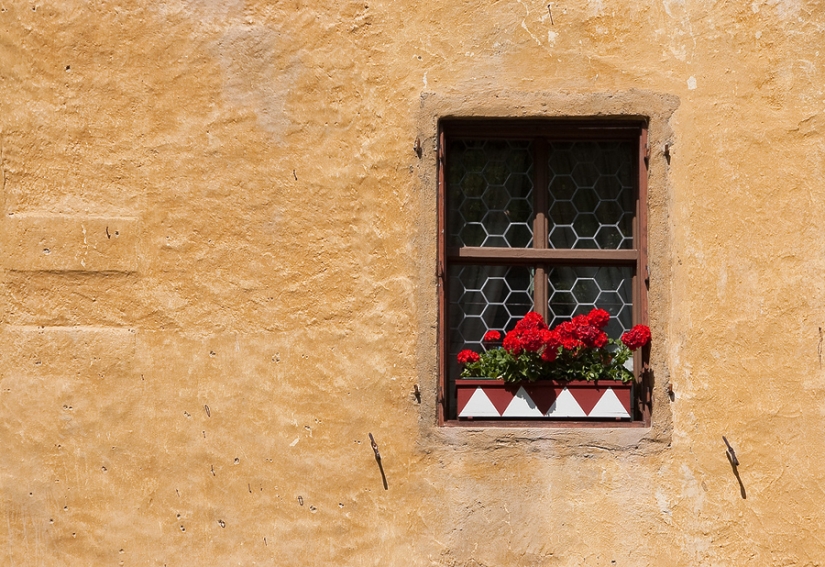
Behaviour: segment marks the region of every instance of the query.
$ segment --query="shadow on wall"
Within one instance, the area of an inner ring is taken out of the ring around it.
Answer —
[[[746,499],[747,497],[746,491],[738,471],[739,462],[734,450],[724,435],[722,438],[727,448],[726,452],[726,456],[731,466],[734,475],[738,482],[742,499]]]

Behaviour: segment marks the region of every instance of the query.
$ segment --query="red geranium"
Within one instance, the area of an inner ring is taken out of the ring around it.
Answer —
[[[574,345],[573,339],[580,342],[576,347],[582,346],[592,348],[601,348],[606,344],[608,339],[606,334],[600,330],[599,326],[593,323],[594,319],[597,323],[601,323],[603,318],[602,313],[609,315],[606,311],[594,309],[587,315],[577,315],[568,323],[561,326],[570,346]]]
[[[642,325],[636,325],[631,330],[624,333],[621,337],[621,341],[631,350],[636,350],[647,345],[651,338],[651,333],[649,327]]]
[[[545,329],[534,328],[523,331],[520,336],[521,347],[528,352],[539,352],[543,345],[543,340],[542,333],[547,330]]]
[[[591,324],[588,316],[584,315],[577,315],[572,318],[571,322],[574,327],[590,326]]]
[[[509,353],[515,356],[520,355],[523,350],[523,348],[521,344],[521,340],[519,335],[513,331],[511,331],[506,334],[502,344],[502,347]]]
[[[558,333],[561,345],[565,350],[574,351],[584,346],[584,343],[576,337],[576,326],[573,321],[569,321],[561,323],[554,330]]]
[[[549,330],[541,315],[535,312],[528,312],[523,319],[520,320],[511,331],[506,334],[503,343],[503,348],[513,355],[517,356],[524,352],[539,352],[542,348],[543,344],[542,333]]]
[[[501,340],[501,335],[497,330],[492,330],[484,334],[483,340],[485,342],[495,342]]]
[[[558,353],[558,349],[561,345],[561,340],[559,334],[554,330],[546,330],[542,332],[543,352],[542,350],[541,359],[546,362],[553,362],[557,357]]]
[[[575,327],[573,335],[582,342],[585,346],[589,347],[602,348],[607,342],[607,335],[602,331],[596,327],[591,325],[583,325]]]
[[[523,331],[530,329],[547,329],[547,326],[542,316],[536,312],[530,311],[515,326],[514,330]]]
[[[594,308],[587,316],[590,324],[601,329],[605,327],[609,323],[610,315],[607,311],[599,308]]]
[[[502,379],[507,382],[532,381],[539,379],[568,380],[619,380],[626,382],[633,379],[633,372],[624,366],[631,356],[631,351],[650,343],[650,328],[638,324],[622,336],[620,341],[609,338],[604,330],[612,319],[606,310],[594,308],[589,313],[577,315],[551,329],[537,312],[529,312],[502,338],[502,333],[496,330],[487,331],[483,336],[484,351],[480,354],[470,350],[462,350],[458,355],[458,361],[463,365],[462,378],[479,376]],[[489,343],[501,344],[497,349]]]
[[[466,349],[459,352],[457,356],[457,359],[460,364],[465,364],[477,362],[480,360],[480,355],[472,350]]]

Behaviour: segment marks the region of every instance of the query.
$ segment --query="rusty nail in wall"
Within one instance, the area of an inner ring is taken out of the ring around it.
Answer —
[[[374,452],[376,460],[380,461],[381,460],[381,456],[379,451],[378,446],[374,439],[372,433],[368,433],[371,442],[371,446]]]
[[[734,450],[724,435],[722,438],[727,448],[727,454],[734,466],[739,466],[739,462]]]

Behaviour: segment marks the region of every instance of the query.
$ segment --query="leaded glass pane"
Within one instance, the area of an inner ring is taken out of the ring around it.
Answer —
[[[532,142],[515,140],[451,140],[448,149],[449,161],[446,174],[449,205],[449,246],[496,247],[524,248],[532,246],[533,186]]]
[[[548,187],[548,216],[549,226],[548,243],[550,248],[587,249],[629,249],[633,247],[632,234],[633,218],[635,214],[635,188],[632,183],[633,145],[626,142],[555,142],[548,145],[549,182]]]
[[[449,268],[450,324],[449,374],[452,380],[459,376],[460,370],[455,357],[462,349],[471,349],[481,353],[484,349],[482,338],[488,330],[498,330],[503,334],[514,327],[517,321],[533,308],[533,270],[525,267],[489,266],[465,265],[467,266],[453,266]]]
[[[611,338],[617,338],[625,331],[629,330],[633,325],[632,306],[632,287],[633,267],[603,267],[553,267],[548,270],[549,295],[548,308],[548,325],[554,326],[579,314],[585,314],[596,307],[606,310],[612,315],[606,331]]]

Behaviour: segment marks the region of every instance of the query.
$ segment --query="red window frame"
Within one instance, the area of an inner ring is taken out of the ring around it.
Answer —
[[[438,336],[439,358],[439,377],[437,402],[438,424],[442,426],[475,427],[483,426],[506,427],[648,427],[651,421],[652,387],[649,365],[649,345],[634,355],[636,390],[633,421],[611,423],[578,421],[474,420],[470,422],[449,418],[449,406],[456,401],[448,399],[448,352],[450,335],[448,319],[448,267],[458,264],[536,265],[535,282],[544,281],[542,285],[534,285],[534,303],[545,317],[548,300],[544,266],[632,266],[634,270],[632,282],[633,324],[648,324],[647,208],[648,150],[648,131],[646,118],[629,117],[609,120],[592,118],[533,120],[493,119],[443,119],[439,122],[438,141],[438,238],[437,271],[439,306]],[[533,139],[533,164],[547,164],[547,142],[576,141],[631,141],[634,145],[634,177],[637,188],[636,208],[633,229],[633,248],[609,250],[575,249],[548,248],[547,190],[549,167],[541,165],[534,168],[534,209],[533,234],[542,236],[533,238],[533,248],[448,247],[448,203],[446,185],[447,151],[449,138],[508,139]]]

